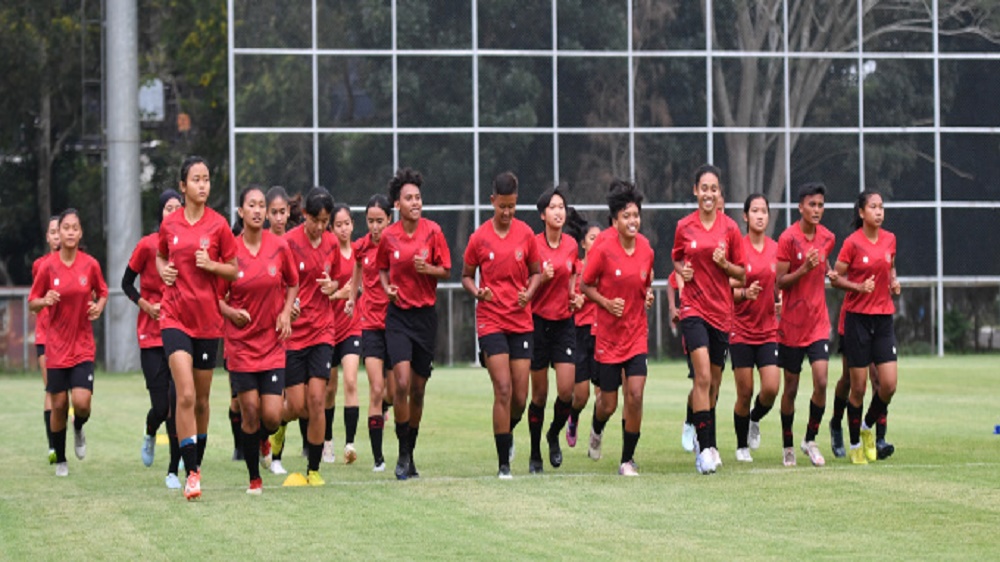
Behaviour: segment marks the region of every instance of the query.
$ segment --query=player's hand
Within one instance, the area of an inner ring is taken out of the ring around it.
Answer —
[[[398,286],[390,284],[387,288],[386,291],[387,296],[391,303],[396,303],[399,297],[398,290],[399,292]]]
[[[493,294],[492,290],[488,287],[479,287],[476,294],[476,299],[481,301],[488,302],[493,302]]]
[[[347,300],[350,296],[353,289],[351,282],[350,281],[341,288],[336,291],[330,295],[330,300]]]
[[[195,263],[197,268],[207,270],[211,267],[212,261],[208,253],[207,249],[199,248],[195,253]]]
[[[890,290],[892,294],[897,296],[901,294],[901,285],[897,278],[891,278],[890,286]]]
[[[779,292],[776,299],[775,304],[775,312],[776,316],[780,316],[782,311],[783,303],[783,293]]]
[[[581,309],[585,303],[585,298],[583,294],[577,293],[572,293],[570,296],[570,310],[575,312]]]
[[[144,301],[140,301],[145,303],[140,305],[140,307],[144,313],[145,313],[153,319],[158,321],[160,316],[160,303],[151,304]]]
[[[60,301],[60,292],[53,290],[49,290],[42,299],[45,307],[49,307],[54,305]]]
[[[812,248],[807,252],[805,266],[807,270],[811,270],[819,266],[820,262],[819,252],[817,248]]]
[[[746,288],[744,294],[746,299],[751,300],[756,300],[760,294],[762,289],[759,281],[754,281],[750,286]]]
[[[671,306],[668,313],[670,323],[671,323],[672,327],[676,328],[680,321],[680,316],[679,311],[675,306]]]
[[[684,282],[690,282],[694,274],[694,270],[692,264],[689,262],[685,262],[679,273]]]
[[[518,291],[518,306],[522,308],[526,307],[531,301],[531,297],[528,293],[528,291],[526,287]]]
[[[647,310],[651,309],[651,308],[655,301],[655,294],[652,288],[647,288],[646,292],[644,305]]]
[[[287,340],[291,334],[291,324],[292,320],[291,315],[291,310],[288,314],[283,311],[279,314],[277,318],[275,331],[278,332],[280,340]]]
[[[161,278],[166,286],[173,286],[178,276],[178,272],[173,261],[169,261],[166,265],[161,272]]]
[[[291,322],[297,320],[301,313],[300,299],[296,298],[294,302],[291,311],[290,316]]]
[[[875,288],[875,279],[874,275],[867,279],[861,284],[859,286],[859,292],[866,293],[872,293]]]
[[[87,313],[88,320],[93,321],[98,319],[102,313],[104,307],[95,302],[90,302],[88,306]]]
[[[244,309],[239,309],[234,311],[230,317],[230,321],[239,328],[243,328],[245,326],[250,322],[251,318],[249,313]]]
[[[623,314],[624,310],[625,303],[624,299],[620,298],[616,298],[608,301],[606,310],[617,318],[621,318]]]
[[[344,311],[348,316],[352,316],[355,309],[355,301],[352,299],[348,299],[344,306]]]
[[[324,271],[323,276],[315,280],[319,286],[322,293],[332,299],[337,288],[335,282],[330,278],[329,273]]]
[[[554,267],[550,261],[545,261],[542,265],[542,272],[543,281],[546,282],[554,278],[555,272]]]
[[[431,264],[428,263],[425,256],[418,252],[414,257],[414,265],[416,272],[423,274],[430,274]]]
[[[726,258],[726,245],[724,241],[720,241],[719,244],[713,252],[712,258],[714,263],[722,269],[726,269],[728,266],[728,262]]]
[[[831,283],[835,282],[839,279],[840,275],[838,274],[836,270],[831,268],[827,272],[827,277],[831,282]]]

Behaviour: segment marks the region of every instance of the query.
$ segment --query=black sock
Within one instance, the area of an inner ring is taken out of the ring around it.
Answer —
[[[309,471],[319,471],[320,463],[322,457],[323,443],[318,444],[308,443],[308,465],[307,467]]]
[[[409,426],[408,431],[408,449],[412,460],[413,453],[415,449],[415,446],[419,432],[419,427]]]
[[[204,455],[207,445],[207,434],[199,434],[197,437],[197,465],[199,468],[203,461]]]
[[[54,449],[53,436],[51,429],[51,410],[43,410],[43,417],[45,428],[48,445],[49,450]]]
[[[825,410],[825,406],[816,405],[811,399],[810,401],[810,409],[809,418],[805,435],[805,441],[815,441]]]
[[[359,419],[359,406],[349,406],[344,408],[344,412],[345,436],[346,443],[354,443]]]
[[[62,463],[66,462],[66,440],[67,430],[64,428],[63,430],[52,432],[53,447],[56,453],[56,463]]]
[[[640,432],[631,433],[626,430],[623,434],[623,443],[621,459],[621,465],[632,460],[633,460],[635,450],[640,436]]]
[[[783,441],[783,447],[786,448],[793,447],[793,430],[794,412],[787,414],[781,412],[781,421]]]
[[[385,416],[389,409],[392,405],[389,403],[383,400],[381,408],[382,413],[383,417]]]
[[[78,431],[82,429],[89,420],[89,415],[85,416],[79,415],[75,415],[73,423],[74,429]]]
[[[333,438],[333,422],[335,414],[336,406],[329,408],[325,408],[325,430],[324,437],[325,441],[331,441]]]
[[[186,473],[189,475],[198,470],[198,448],[195,442],[188,442],[188,443],[180,447],[180,452],[185,464]]]
[[[510,447],[513,442],[513,437],[511,433],[505,433],[503,434],[495,434],[494,436],[498,462],[498,467],[509,466],[509,455]]]
[[[709,411],[711,419],[710,428],[710,434],[709,438],[711,445],[709,445],[710,448],[713,447],[717,448],[717,435],[716,430],[717,426],[716,421],[716,408],[712,407]],[[704,444],[701,448],[705,448]]]
[[[598,419],[595,406],[592,421],[592,426],[595,433],[599,435],[603,434],[604,429],[608,420],[604,420],[602,421]]]
[[[734,412],[734,426],[736,434],[737,445],[737,449],[748,448],[748,437],[749,425],[751,420],[749,416],[743,416]]]
[[[884,441],[886,436],[887,428],[887,412],[885,412],[879,418],[876,423],[876,438],[880,441]]]
[[[758,422],[769,413],[773,406],[774,405],[764,405],[760,400],[760,396],[757,394],[753,408],[750,413],[750,421]]]
[[[850,444],[853,446],[860,443],[860,435],[862,412],[862,407],[848,404],[846,409],[848,418],[849,434]]]
[[[410,428],[408,422],[401,422],[397,421],[395,424],[395,431],[398,443],[398,453],[400,457],[409,456],[409,436]]]
[[[241,437],[243,448],[244,458],[248,471],[250,480],[260,479],[259,463],[260,445],[260,430],[251,435],[244,433]]]
[[[514,433],[513,432],[516,427],[520,422],[522,418],[522,416],[515,417],[514,418],[512,414],[510,421],[510,431],[512,435]]]
[[[686,412],[685,423],[690,425],[694,425],[694,413],[689,400],[686,406]]]
[[[542,429],[544,421],[544,407],[531,403],[528,405],[528,416],[530,440],[530,460],[541,461],[540,445]]]
[[[835,395],[834,400],[833,408],[831,416],[831,424],[835,427],[841,427],[843,416],[848,403],[847,398],[842,398]]]
[[[575,425],[579,425],[580,415],[584,408],[571,408],[570,416],[568,421]]]
[[[371,447],[374,461],[376,465],[384,463],[383,447],[384,419],[382,415],[368,416],[368,428]]]
[[[549,428],[548,432],[550,436],[555,436],[564,426],[572,411],[571,402],[564,402],[557,397],[553,404],[553,419]]]
[[[867,412],[864,419],[865,425],[869,428],[874,428],[876,425],[878,420],[887,410],[887,405],[876,392],[875,394],[874,392]]]
[[[169,417],[166,421],[170,456],[167,473],[170,474],[177,474],[180,458],[180,449],[176,432],[175,422],[173,417]]]
[[[692,423],[695,427],[700,449],[704,450],[716,446],[712,440],[714,433],[712,426],[711,414],[708,410],[705,410],[692,413]]]
[[[238,410],[235,411],[231,409],[228,411],[233,439],[233,444],[234,450],[240,450],[242,446],[241,443],[242,431],[241,427],[242,423],[242,413]]]
[[[299,418],[298,423],[300,431],[302,443],[302,450],[308,451],[308,418]],[[286,447],[288,443],[287,433],[286,436]],[[285,425],[285,422],[282,423]]]

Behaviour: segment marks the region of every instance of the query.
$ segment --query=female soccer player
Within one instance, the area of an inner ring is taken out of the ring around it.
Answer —
[[[893,324],[894,305],[891,297],[902,292],[895,270],[896,238],[892,233],[883,229],[884,209],[882,196],[877,192],[866,190],[860,194],[855,206],[855,231],[846,239],[838,257],[835,269],[834,285],[846,291],[844,306],[847,311],[845,319],[845,351],[850,371],[851,387],[847,409],[850,439],[850,459],[855,465],[877,460],[877,450],[872,428],[880,417],[884,415],[896,389],[897,377],[896,341]],[[878,373],[879,389],[873,394],[870,406],[863,420],[861,415],[869,364],[874,364]]]
[[[696,470],[702,474],[714,473],[722,462],[716,446],[716,432],[712,389],[717,393],[728,348],[733,298],[729,278],[743,283],[745,258],[741,233],[735,222],[726,215],[721,205],[721,170],[706,163],[695,171],[693,192],[698,201],[698,210],[684,218],[677,224],[672,256],[675,270],[685,285],[680,313],[683,344],[692,365],[694,381],[691,397],[692,419],[700,449],[696,457]]]
[[[578,244],[582,258],[578,255],[575,264],[577,273],[573,294],[574,321],[576,334],[574,389],[570,416],[567,422],[566,439],[569,447],[575,447],[576,443],[580,414],[585,407],[589,398],[591,382],[597,385],[597,369],[594,357],[594,324],[596,312],[596,304],[582,294],[580,288],[582,273],[588,255],[602,229],[598,224],[587,220],[571,208],[568,213],[567,230],[571,231]]]
[[[351,291],[348,308],[359,321],[362,332],[362,354],[369,383],[368,427],[374,463],[373,472],[385,471],[385,465],[382,445],[385,420],[383,416],[383,400],[387,379],[391,380],[391,372],[386,373],[385,364],[388,358],[385,331],[385,317],[389,301],[380,281],[376,257],[383,230],[390,223],[391,207],[388,198],[381,194],[376,194],[369,199],[366,209],[366,220],[369,232],[353,244],[356,261],[352,286],[362,290],[359,298],[357,290]]]
[[[166,421],[168,438],[170,445],[170,460],[165,482],[169,489],[180,489],[180,483],[177,476],[180,453],[173,413],[174,407],[172,398],[175,394],[168,361],[164,351],[159,320],[164,283],[156,267],[156,256],[160,233],[154,232],[142,238],[134,249],[122,278],[121,284],[124,294],[141,309],[137,319],[137,337],[140,349],[140,360],[151,405],[146,417],[146,426],[141,449],[141,458],[145,466],[150,467],[154,460],[157,431],[162,423]],[[159,199],[159,222],[181,207],[182,196],[171,188],[161,193]],[[136,276],[140,281],[139,292],[134,287]]]
[[[599,459],[604,427],[617,408],[618,390],[624,382],[628,398],[625,402],[622,452],[618,474],[625,476],[638,476],[633,457],[640,436],[644,389],[647,375],[648,331],[646,311],[649,304],[648,293],[652,283],[654,253],[647,239],[640,234],[642,194],[632,183],[616,179],[612,184],[607,197],[615,238],[609,237],[593,248],[583,272],[582,292],[597,305],[596,320],[595,357],[601,392],[595,403],[588,454],[594,459]]]
[[[451,267],[450,250],[439,225],[422,217],[421,174],[408,167],[397,171],[389,183],[389,197],[399,212],[400,220],[386,227],[381,236],[376,257],[381,282],[389,301],[385,320],[387,349],[391,368],[396,380],[394,411],[399,452],[395,473],[396,478],[402,480],[419,475],[413,462],[413,455],[423,411],[425,388],[432,371],[437,332],[436,293],[437,281],[449,278]]]
[[[286,240],[263,229],[266,212],[265,195],[259,188],[247,188],[240,193],[238,213],[243,229],[237,240],[237,262],[239,269],[236,281],[219,283],[220,309],[225,319],[225,345],[231,386],[237,393],[240,406],[243,455],[250,481],[247,494],[261,495],[262,483],[258,465],[262,444],[267,443],[267,436],[277,430],[281,420],[286,356],[283,343],[291,334],[291,312],[298,290],[298,274]],[[265,463],[268,445],[264,445]]]
[[[477,334],[483,360],[492,381],[494,393],[493,414],[493,429],[499,468],[498,476],[503,479],[510,479],[510,452],[513,446],[513,430],[521,419],[527,397],[533,339],[530,303],[540,284],[540,257],[531,227],[514,217],[517,199],[518,180],[512,172],[503,172],[494,179],[491,200],[495,215],[479,227],[471,236],[464,255],[462,282],[464,289],[477,300],[476,313]],[[543,471],[540,455],[535,446],[529,465],[529,473],[539,473]],[[529,417],[535,414],[540,434],[544,406],[539,406]],[[475,281],[476,269],[480,271],[479,286]]]
[[[76,209],[68,209],[60,214],[58,222],[60,246],[59,253],[42,262],[32,285],[29,297],[30,311],[37,313],[48,308],[49,322],[46,335],[47,379],[46,389],[52,406],[51,425],[56,456],[56,476],[65,477],[69,474],[66,456],[66,431],[68,408],[67,390],[70,394],[74,411],[74,447],[77,458],[83,460],[86,454],[86,440],[83,428],[91,415],[91,400],[93,391],[95,347],[91,322],[99,318],[106,303],[108,290],[97,261],[79,248],[83,232]]]
[[[777,321],[775,310],[775,285],[777,244],[766,234],[769,218],[769,203],[764,195],[757,193],[749,195],[744,204],[744,217],[749,232],[742,240],[746,264],[745,286],[733,288],[733,296],[735,303],[734,320],[730,348],[737,394],[734,410],[734,424],[737,440],[736,461],[752,462],[751,450],[756,450],[760,443],[760,420],[772,409],[780,382],[780,373],[778,368]],[[761,387],[751,410],[751,400],[754,388],[753,371],[755,365],[760,375]]]
[[[783,437],[783,464],[793,467],[796,463],[792,428],[802,360],[807,356],[811,366],[813,385],[807,429],[800,447],[814,466],[825,466],[825,461],[815,441],[825,409],[829,351],[830,324],[825,295],[825,279],[831,271],[828,258],[833,251],[835,240],[833,233],[820,224],[824,211],[826,190],[822,183],[806,183],[798,189],[801,218],[782,233],[778,241],[776,284],[786,295],[785,306],[779,322],[779,363],[784,372],[784,389],[781,401],[781,418]]]
[[[318,187],[311,190],[305,200],[304,210],[305,222],[287,233],[285,239],[289,246],[299,275],[299,317],[293,321],[291,337],[286,341],[285,398],[281,425],[270,438],[273,455],[280,455],[285,443],[286,423],[295,419],[308,418],[307,482],[315,487],[326,484],[319,471],[324,441],[326,389],[332,363],[334,336],[333,304],[329,297],[336,291],[339,263],[336,238],[327,229],[334,207],[333,198],[327,190]],[[278,473],[273,465],[272,472]]]
[[[187,473],[184,495],[189,501],[200,497],[200,465],[205,450],[209,420],[209,396],[216,353],[223,323],[217,300],[216,285],[217,279],[235,280],[237,272],[235,240],[226,219],[206,205],[210,191],[209,169],[205,159],[192,155],[183,162],[180,174],[179,191],[185,198],[185,208],[164,218],[159,231],[157,267],[165,284],[160,311],[161,335],[177,393],[175,419],[181,454]]]
[[[531,438],[531,466],[541,467],[540,444],[545,405],[548,391],[548,369],[550,365],[555,369],[556,377],[557,395],[553,403],[553,420],[546,434],[549,450],[549,462],[557,469],[563,461],[558,437],[572,411],[575,380],[576,332],[573,316],[576,307],[578,244],[572,236],[563,232],[568,211],[564,193],[556,186],[543,192],[536,204],[545,228],[535,238],[542,266],[541,284],[532,300],[532,316],[534,328],[533,355],[531,361],[531,402],[529,406],[529,427]]]
[[[48,324],[48,309],[43,309],[36,314],[35,331],[35,343],[39,367],[42,375],[43,389],[47,386],[47,375],[45,349],[46,337],[46,332]],[[49,252],[34,261],[32,267],[32,279],[36,278],[44,261],[58,253],[59,245],[59,216],[52,216],[49,220],[46,232],[46,242],[49,248]],[[51,402],[49,394],[45,392],[43,402],[43,416],[48,446],[48,456],[50,465],[56,463],[56,455],[51,432]]]
[[[349,206],[336,203],[332,215],[332,230],[338,242],[339,256],[338,274],[335,279],[339,290],[332,296],[334,317],[335,343],[330,378],[327,386],[325,404],[326,419],[323,458],[324,462],[333,463],[336,458],[332,429],[338,383],[338,368],[343,367],[344,389],[344,422],[346,434],[344,456],[345,464],[351,464],[358,458],[354,442],[359,416],[359,405],[357,389],[357,378],[360,361],[362,331],[358,317],[354,315],[348,304],[351,294],[356,292],[352,283],[356,259],[351,242],[353,223]]]

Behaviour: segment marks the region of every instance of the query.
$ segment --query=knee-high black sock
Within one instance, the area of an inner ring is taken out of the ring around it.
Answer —
[[[794,412],[786,415],[783,411],[781,414],[781,420],[783,443],[783,447],[786,448],[793,447],[793,430]]]
[[[689,400],[686,406],[686,412],[685,423],[690,425],[694,425],[694,413]]]
[[[562,430],[572,411],[572,403],[568,401],[562,401],[557,397],[553,403],[553,418],[548,431],[549,436],[555,436]]]
[[[336,406],[329,408],[325,408],[325,430],[324,439],[327,441],[331,441],[333,438],[333,419],[335,415],[335,412]]]
[[[62,463],[66,462],[66,440],[67,430],[65,428],[59,431],[52,432],[53,447],[56,453],[56,463]]]
[[[702,450],[710,448],[716,445],[711,441],[714,434],[711,415],[708,410],[705,410],[692,413],[692,423],[695,427],[699,446]]]
[[[251,434],[244,433],[241,440],[243,448],[244,458],[248,471],[250,480],[260,479],[259,463],[260,447],[259,441],[260,431]]]
[[[592,427],[595,433],[599,435],[603,434],[606,424],[608,420],[599,420],[597,416],[597,411],[595,406],[592,421]]]
[[[875,427],[878,420],[885,413],[888,405],[882,400],[877,392],[874,392],[869,407],[864,419],[865,426],[869,428]]]
[[[398,453],[400,457],[409,456],[410,452],[410,427],[408,422],[397,422],[395,424],[395,431],[398,443]]]
[[[819,406],[810,399],[810,410],[809,419],[807,423],[807,429],[805,435],[805,441],[814,441],[818,432],[826,406]]]
[[[73,423],[74,429],[78,431],[82,429],[89,420],[89,415],[84,416],[80,415],[74,415],[74,419]]]
[[[180,458],[180,449],[177,436],[174,418],[172,416],[167,418],[166,422],[169,445],[170,456],[167,473],[170,474],[177,474]]]
[[[860,435],[862,412],[862,407],[848,404],[846,409],[848,418],[849,434],[850,443],[852,447],[860,443]]]
[[[302,445],[301,449],[308,452],[308,418],[298,418],[298,425],[300,430]],[[288,443],[287,433],[286,436],[286,447]]]
[[[877,440],[885,440],[887,429],[887,412],[884,412],[881,417],[878,418],[876,428],[876,436]]]
[[[528,414],[530,441],[530,460],[541,461],[541,454],[540,445],[542,429],[544,421],[544,407],[530,402],[528,409]]]
[[[198,458],[198,452],[197,437],[193,438],[186,438],[180,441],[180,452],[185,464],[185,468],[187,475],[188,475],[199,470]]]
[[[344,421],[346,438],[345,436],[346,443],[353,443],[356,435],[359,418],[359,406],[350,406],[344,408]]]
[[[199,467],[199,471],[204,457],[205,451],[207,447],[207,434],[199,434],[197,437],[197,466]]]
[[[513,437],[511,433],[506,433],[502,434],[495,434],[494,436],[498,462],[498,468],[505,466],[509,466],[509,453],[510,447],[513,441]]]
[[[637,444],[640,437],[640,432],[633,433],[626,431],[623,434],[623,443],[621,459],[622,464],[633,460],[634,455]]]
[[[51,428],[51,410],[43,410],[43,419],[45,427],[46,434],[48,446],[50,450],[54,449],[53,436]]]
[[[374,461],[376,465],[384,463],[383,447],[384,419],[382,415],[368,416],[368,428],[371,447]]]
[[[415,427],[409,424],[408,431],[408,441],[409,439],[408,448],[411,458],[415,449],[417,438],[419,434],[419,427]]]
[[[579,424],[580,416],[584,408],[571,408],[571,412],[568,421],[573,424],[577,425]]]
[[[169,393],[167,389],[161,388],[149,389],[149,394],[151,406],[146,419],[146,427],[147,435],[151,436],[155,436],[161,425],[164,423],[170,412]]]
[[[513,432],[516,427],[520,422],[522,418],[522,415],[515,418],[512,414],[510,421],[510,431],[512,435],[514,433]]]
[[[748,436],[749,426],[751,419],[749,416],[743,416],[734,412],[734,425],[737,443],[737,448],[748,448]]]
[[[233,439],[233,444],[234,450],[240,450],[242,446],[241,442],[242,432],[241,428],[242,422],[242,415],[240,411],[230,409],[228,413]]]
[[[831,419],[831,424],[836,427],[840,427],[842,424],[842,419],[848,403],[847,399],[835,395]]]
[[[308,443],[308,465],[307,467],[309,471],[318,471],[320,466],[322,455],[323,443],[318,444]]]
[[[769,413],[773,406],[773,404],[769,406],[764,405],[760,400],[760,396],[757,395],[754,406],[750,413],[750,421],[758,422]]]

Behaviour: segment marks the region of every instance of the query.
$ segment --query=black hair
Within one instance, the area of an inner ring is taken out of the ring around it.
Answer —
[[[366,211],[374,207],[383,210],[387,216],[391,221],[392,213],[392,206],[388,198],[384,194],[376,193],[371,196],[366,206]]]
[[[566,211],[566,221],[564,227],[564,232],[572,237],[580,244],[585,238],[588,231],[592,228],[601,228],[597,222],[590,220],[579,212],[578,210],[571,206],[567,206]]]
[[[807,183],[800,185],[798,189],[798,200],[800,203],[806,198],[815,195],[819,195],[826,196],[826,186],[821,182],[807,182]]]
[[[52,222],[53,221],[57,221],[57,224],[60,219],[60,216],[58,215],[53,215],[49,217],[48,222],[47,224]]]
[[[315,187],[310,190],[305,199],[304,208],[305,213],[314,217],[318,216],[325,209],[332,217],[334,206],[334,201],[329,191],[322,187]]]
[[[60,228],[62,223],[68,216],[73,215],[77,216],[78,220],[80,219],[79,212],[74,208],[70,207],[61,212],[57,217]]]
[[[495,177],[492,183],[492,191],[494,195],[504,196],[517,194],[518,190],[518,180],[515,174],[509,170],[501,173]]]
[[[757,192],[759,193],[751,193],[746,199],[743,206],[743,212],[748,215],[750,208],[753,201],[757,199],[763,199],[768,210],[769,210],[769,202],[764,194]]]
[[[400,199],[401,190],[404,185],[411,184],[420,189],[422,185],[422,175],[417,171],[409,167],[405,167],[397,170],[394,176],[390,180],[388,184],[389,199],[392,204],[396,203]]]
[[[343,210],[347,211],[349,217],[351,217],[351,210],[348,204],[341,202],[335,202],[333,209],[330,213],[331,218],[330,223],[330,228],[332,231],[332,226],[335,218],[338,213]]]
[[[172,199],[176,199],[179,203],[183,204],[183,198],[180,193],[172,189],[165,189],[159,196],[159,200],[157,220],[158,225],[162,223],[163,215],[163,211],[167,204]]]
[[[238,193],[238,208],[242,208],[250,192],[255,191],[259,191],[263,195],[265,194],[264,189],[261,185],[250,183]],[[244,222],[242,217],[237,213],[232,229],[233,234],[236,236],[240,235],[244,229]]]
[[[610,184],[607,200],[611,219],[613,219],[630,204],[635,204],[640,212],[644,196],[640,190],[633,183],[626,180],[616,179]]]
[[[881,193],[875,190],[866,189],[859,194],[854,206],[854,214],[852,220],[852,226],[854,230],[861,229],[864,223],[860,213],[868,203],[871,197],[875,195],[882,197]]]
[[[195,165],[200,163],[205,165],[207,169],[209,167],[208,163],[203,157],[192,155],[186,158],[183,162],[180,169],[180,183],[186,183],[190,169]]]
[[[693,177],[693,183],[696,187],[700,182],[701,178],[705,175],[710,173],[714,175],[718,178],[721,188],[722,177],[722,173],[721,169],[709,163],[704,163],[695,170]]]
[[[280,198],[287,202],[289,201],[289,196],[285,189],[281,186],[276,185],[267,190],[265,194],[265,201],[267,206],[270,207],[271,203],[276,199]]]
[[[539,213],[544,213],[545,209],[549,206],[553,197],[558,196],[563,200],[564,206],[569,207],[569,204],[564,190],[557,186],[546,189],[537,200],[536,206]]]

